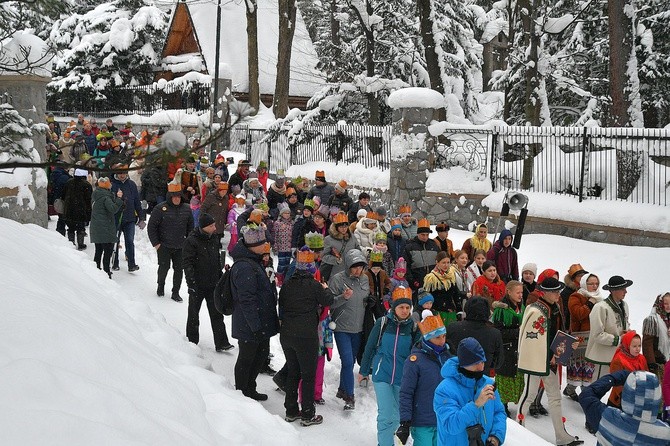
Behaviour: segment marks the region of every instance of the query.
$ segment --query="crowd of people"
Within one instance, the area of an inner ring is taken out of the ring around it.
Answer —
[[[558,271],[528,263],[519,268],[513,233],[504,229],[492,243],[485,223],[479,224],[460,249],[454,249],[446,222],[436,222],[434,238],[430,220],[414,217],[410,203],[400,206],[396,215],[384,206],[373,208],[367,192],[351,198],[347,181],[327,182],[325,171],[316,171],[314,178],[286,178],[280,170],[270,183],[266,165],[240,160],[230,178],[227,171],[232,159],[218,155],[212,164],[201,152],[165,166],[134,170],[125,158],[119,164],[105,147],[122,136],[121,150],[137,150],[131,124],[125,134],[109,121],[99,128],[82,117],[63,132],[49,122],[56,156],[82,160],[71,175],[57,164],[50,173],[52,201],[59,218],[57,229],[83,250],[88,226],[97,266],[109,274],[119,269],[120,234],[124,234],[125,259],[130,273],[139,269],[134,257],[134,228],[145,229],[158,257],[157,296],[164,297],[168,270],[173,269],[170,299],[181,303],[180,289],[185,275],[188,292],[187,338],[199,343],[199,312],[204,300],[207,304],[217,352],[232,350],[222,315],[215,302],[228,292],[232,297],[232,337],[239,341],[234,384],[245,396],[262,402],[269,397],[257,391],[256,380],[260,372],[275,373],[269,366],[270,338],[278,334],[287,363],[273,378],[285,395],[286,421],[309,426],[323,422],[315,407],[324,403],[323,382],[325,360],[330,360],[335,343],[341,362],[336,398],[343,400],[343,410],[356,410],[355,387],[372,382],[378,403],[377,438],[380,446],[391,446],[397,437],[404,445],[411,434],[415,445],[503,445],[508,418],[533,429],[532,418],[550,415],[557,445],[577,445],[585,442],[566,432],[561,406],[563,396],[583,404],[588,428],[602,444],[670,444],[670,428],[664,423],[670,399],[670,315],[670,292],[659,295],[639,334],[631,329],[625,295],[633,281],[614,275],[601,288],[600,277],[575,263],[561,282]],[[570,335],[570,355],[565,359],[552,343],[559,333]],[[85,169],[90,159],[114,169],[114,175],[91,174]],[[625,437],[617,434],[623,425],[635,426]],[[606,408],[597,402],[612,387]],[[234,260],[227,276],[226,253]],[[83,140],[85,153],[75,148]],[[199,148],[198,135],[190,143]]]

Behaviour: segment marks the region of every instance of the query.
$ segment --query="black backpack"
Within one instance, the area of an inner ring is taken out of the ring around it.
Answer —
[[[232,270],[237,262],[235,262],[231,267],[227,268],[215,287],[214,294],[214,301],[217,312],[218,311],[222,314],[228,316],[232,315],[234,306],[232,288]],[[252,259],[240,258],[239,261],[243,261],[251,263]]]

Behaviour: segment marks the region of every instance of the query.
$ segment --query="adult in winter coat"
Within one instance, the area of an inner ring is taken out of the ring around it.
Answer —
[[[369,293],[369,281],[363,271],[367,264],[364,254],[359,250],[353,249],[344,254],[345,269],[331,277],[328,283],[332,291],[335,295],[334,302],[331,306],[331,316],[335,324],[334,335],[341,361],[340,377],[337,397],[345,400],[344,410],[355,410],[354,381],[353,370],[355,359],[361,343],[365,311]]]
[[[231,288],[233,299],[232,336],[238,340],[239,353],[235,366],[235,387],[248,397],[260,401],[267,400],[267,395],[258,392],[256,380],[259,373],[265,366],[268,356],[270,338],[278,333],[279,323],[277,312],[277,289],[270,281],[262,262],[262,258],[267,243],[265,230],[254,224],[243,227],[241,237],[231,252],[234,262],[231,271]]]
[[[230,177],[228,181],[229,186],[231,190],[237,185],[242,192],[243,186],[244,181],[248,179],[249,171],[251,164],[248,160],[239,160],[237,168],[235,172]]]
[[[670,358],[670,292],[657,296],[653,305],[651,314],[643,320],[643,334],[642,345],[643,353],[649,366],[649,370],[657,374],[663,384],[664,368],[666,363]]]
[[[375,212],[368,212],[364,218],[357,222],[355,231],[354,232],[354,236],[357,240],[360,247],[364,252],[369,253],[374,248],[375,242],[375,235],[379,232],[378,223]]]
[[[313,199],[313,198],[318,196],[321,204],[326,205],[329,201],[331,196],[334,195],[335,191],[334,187],[327,183],[324,171],[316,171],[315,176],[315,185],[311,188],[307,194],[307,198]]]
[[[140,268],[136,265],[134,241],[135,231],[136,224],[142,231],[146,225],[145,221],[146,217],[145,212],[142,206],[137,186],[133,181],[129,179],[127,171],[117,173],[112,179],[112,192],[115,193],[120,189],[123,193],[124,207],[116,217],[117,219],[118,229],[124,236],[125,257],[127,258],[128,272],[136,271]],[[113,270],[119,270],[119,256],[116,254],[112,267]]]
[[[345,180],[340,180],[334,187],[334,193],[326,203],[330,208],[335,207],[346,214],[347,214],[354,204],[352,199],[346,189],[348,185]]]
[[[88,171],[81,169],[75,169],[74,178],[69,179],[65,184],[63,188],[64,211],[64,215],[67,226],[67,235],[69,240],[75,245],[75,233],[77,250],[82,250],[86,249],[85,238],[85,228],[91,219],[91,207],[92,185],[87,181]]]
[[[57,165],[53,169],[50,175],[50,181],[52,189],[52,198],[54,201],[58,199],[63,200],[64,187],[68,180],[72,178],[64,168]],[[58,213],[58,218],[56,226],[56,231],[64,236],[66,235],[66,221],[63,213]]]
[[[280,203],[284,203],[286,200],[286,190],[285,177],[278,173],[273,184],[272,182],[266,193],[270,216],[275,220],[278,216],[278,207]]]
[[[436,257],[440,250],[436,243],[429,237],[431,232],[430,225],[427,219],[421,219],[418,227],[416,236],[406,244],[403,257],[407,263],[407,269],[406,278],[411,288],[415,291],[422,286],[425,275],[431,272],[436,264]]]
[[[621,341],[621,336],[630,329],[628,304],[624,301],[628,287],[634,283],[619,276],[614,276],[609,279],[608,284],[604,285],[602,289],[610,291],[610,295],[604,300],[595,304],[589,316],[590,322],[590,332],[585,355],[587,360],[595,364],[594,379],[598,379],[608,373],[610,363]]]
[[[445,326],[457,320],[457,314],[462,311],[463,303],[467,298],[466,294],[461,292],[457,286],[456,269],[451,267],[449,254],[445,251],[440,251],[436,257],[436,264],[432,271],[425,275],[423,282],[423,289],[434,297],[434,303],[432,309],[438,311],[444,322]]]
[[[153,165],[144,169],[144,170],[141,176],[141,199],[146,201],[148,205],[147,212],[151,213],[156,204],[163,202],[165,199],[167,191],[167,173],[164,167],[160,165]]]
[[[344,258],[346,253],[353,249],[360,249],[356,238],[351,233],[346,215],[342,212],[334,216],[327,235],[324,239],[324,247],[320,269],[323,280],[327,281],[333,276],[346,269]]]
[[[456,354],[456,348],[462,340],[468,337],[472,337],[476,339],[484,350],[486,357],[486,361],[484,369],[484,373],[488,376],[491,369],[496,369],[502,366],[504,358],[503,349],[503,343],[500,331],[489,322],[490,313],[486,299],[476,296],[467,300],[464,307],[465,315],[465,320],[454,322],[447,326],[447,338],[452,354]]]
[[[648,372],[638,371],[631,373],[623,370],[605,376],[585,388],[578,398],[586,416],[587,422],[597,429],[596,437],[599,445],[626,446],[658,446],[670,444],[670,426],[656,418],[658,408],[661,401],[661,392],[658,380],[656,376]],[[621,409],[610,407],[601,402],[602,397],[615,385],[623,385]]]
[[[256,172],[251,172],[248,179],[244,181],[243,186],[243,190],[246,196],[248,202],[252,204],[267,203],[267,198],[265,192],[262,185],[258,179]]]
[[[518,350],[519,330],[522,320],[524,309],[522,302],[523,292],[523,285],[517,281],[509,281],[506,287],[506,295],[500,302],[496,303],[492,318],[494,326],[501,332],[504,354],[504,359],[502,365],[496,369],[496,380],[501,400],[509,417],[508,403],[517,404],[524,387],[524,374],[518,371]]]
[[[229,205],[228,184],[224,182],[220,182],[217,187],[206,195],[201,206],[201,213],[208,213],[214,218],[216,225],[216,229],[213,235],[220,247],[221,241],[223,239],[228,218]]]
[[[585,443],[569,434],[566,430],[562,419],[561,396],[558,378],[558,365],[550,348],[551,342],[562,325],[562,315],[558,304],[563,284],[553,277],[549,277],[540,283],[540,290],[544,293],[537,301],[526,307],[520,327],[518,369],[526,374],[524,388],[519,405],[517,418],[521,424],[525,425],[530,405],[535,399],[541,380],[548,396],[549,412],[554,430],[556,445],[564,445],[575,446]],[[577,348],[577,343],[573,343],[573,348]]]
[[[314,253],[308,249],[301,249],[297,254],[296,272],[283,285],[279,294],[280,340],[286,359],[287,376],[284,388],[286,394],[285,398],[286,420],[290,422],[301,418],[301,425],[321,424],[323,416],[315,414],[314,394],[319,344],[319,314],[322,307],[329,306],[333,301],[333,295],[325,283],[320,283],[313,277],[316,270]],[[298,405],[298,390],[301,379],[301,411]]]
[[[352,204],[347,212],[348,219],[349,223],[353,223],[358,220],[357,215],[360,210],[365,210],[366,214],[373,211],[372,207],[370,205],[370,195],[365,192],[361,192],[358,197],[358,201]]]
[[[148,234],[151,244],[157,251],[158,263],[157,294],[160,298],[165,295],[164,290],[166,277],[171,263],[173,270],[173,283],[171,296],[172,300],[179,302],[183,300],[179,294],[183,276],[182,250],[184,241],[194,227],[193,216],[188,204],[182,202],[181,184],[168,184],[167,201],[159,204],[152,211],[148,226]]]
[[[392,446],[394,442],[394,434],[400,423],[399,406],[399,394],[405,360],[409,357],[412,346],[418,341],[417,332],[414,321],[410,318],[411,314],[412,298],[410,289],[398,287],[394,290],[391,303],[391,310],[383,317],[377,320],[367,341],[359,372],[359,382],[371,374],[376,396],[378,408],[377,423],[377,439],[378,445]]]
[[[475,254],[477,250],[482,250],[486,253],[488,253],[492,246],[491,242],[487,239],[488,233],[488,227],[484,224],[478,224],[475,230],[475,234],[470,238],[465,241],[461,249],[467,252],[470,260],[470,262],[474,261]]]
[[[506,283],[512,280],[519,280],[518,261],[518,257],[516,249],[512,246],[513,236],[510,230],[504,229],[500,234],[499,238],[493,245],[487,254],[487,260],[493,261],[496,266],[498,274],[502,280]]]
[[[414,239],[418,232],[418,223],[416,219],[411,215],[411,206],[405,205],[400,207],[401,231],[402,237],[409,241],[410,240]]]
[[[414,345],[404,365],[399,397],[400,405],[400,426],[395,435],[405,444],[411,432],[414,446],[436,446],[438,441],[437,426],[437,420],[433,406],[433,400],[436,389],[442,379],[440,372],[447,360],[452,356],[446,343],[446,337],[444,324],[439,316],[431,316],[428,309],[428,314],[418,325],[422,337],[420,341]]]
[[[226,331],[223,315],[217,311],[214,300],[214,291],[219,280],[222,275],[220,255],[220,247],[216,233],[216,221],[210,214],[203,212],[199,215],[199,225],[189,235],[184,242],[182,253],[184,273],[188,287],[189,300],[186,327],[186,335],[189,341],[197,345],[199,341],[199,315],[203,300],[206,302],[214,338],[215,351],[220,352],[232,349]]]
[[[437,244],[441,251],[446,251],[450,258],[454,259],[454,254],[453,243],[448,237],[449,225],[444,222],[442,222],[436,225],[437,236],[433,239]]]
[[[486,444],[492,446],[502,445],[506,437],[506,415],[498,393],[495,389],[493,380],[484,373],[485,353],[475,338],[465,338],[458,345],[457,356],[449,359],[442,368],[441,374],[444,379],[438,386],[435,392],[433,404],[437,419],[438,446],[468,446],[472,444]]]
[[[579,290],[581,278],[588,273],[581,265],[577,263],[570,266],[567,274],[564,278],[565,287],[561,293],[561,308],[563,312],[565,320],[564,321],[564,325],[567,330],[570,330],[571,324],[571,316],[568,305],[570,296],[576,291]]]
[[[90,242],[95,244],[95,251],[94,260],[98,269],[103,269],[111,279],[112,276],[110,264],[115,242],[117,242],[117,233],[115,215],[123,206],[123,192],[119,189],[115,194],[111,190],[112,185],[110,180],[106,177],[101,177],[97,183],[97,187],[92,194],[92,209],[90,227]]]

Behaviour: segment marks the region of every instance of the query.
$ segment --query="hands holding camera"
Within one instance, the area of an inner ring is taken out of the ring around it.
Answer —
[[[478,407],[482,407],[490,400],[495,399],[495,395],[496,385],[488,385],[484,386],[481,390],[479,395],[475,401],[475,405]]]

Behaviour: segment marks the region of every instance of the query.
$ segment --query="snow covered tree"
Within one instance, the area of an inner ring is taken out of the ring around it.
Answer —
[[[167,28],[167,15],[147,0],[117,0],[102,4],[83,14],[74,14],[55,23],[50,36],[51,42],[58,47],[59,51],[49,89],[52,95],[56,95],[58,104],[64,109],[76,109],[78,101],[85,97],[95,101],[113,100],[105,94],[111,87],[140,85],[149,83],[152,79],[151,67],[157,62],[159,53]]]

